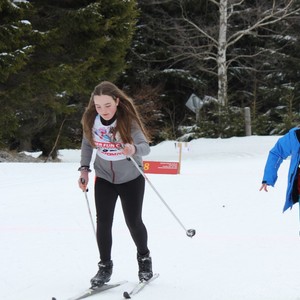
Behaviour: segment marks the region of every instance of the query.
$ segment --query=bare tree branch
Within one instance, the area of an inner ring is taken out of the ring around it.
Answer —
[[[300,12],[300,8],[296,9],[297,10],[288,11],[288,10],[292,5],[294,2],[294,0],[290,0],[286,6],[284,8],[276,10],[275,3],[273,0],[273,4],[272,9],[268,10],[264,13],[265,15],[263,18],[251,26],[246,29],[242,30],[239,31],[235,33],[228,38],[227,48],[231,46],[237,42],[239,40],[246,35],[252,34],[253,30],[269,25],[276,23],[288,17],[296,14]]]
[[[218,6],[220,5],[220,3],[214,0],[209,0],[210,2]]]
[[[199,32],[214,43],[214,46],[217,46],[218,42],[217,40],[213,38],[213,37],[203,30],[196,24],[189,19],[188,18],[185,13],[185,11],[181,4],[180,7],[181,5],[182,15],[183,20],[189,24],[193,27]],[[211,1],[213,0],[209,0]]]

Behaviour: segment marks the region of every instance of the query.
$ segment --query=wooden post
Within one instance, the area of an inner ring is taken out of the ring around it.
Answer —
[[[245,124],[245,134],[246,136],[250,136],[252,135],[251,124],[251,116],[250,107],[246,107],[244,108]]]
[[[180,174],[181,165],[182,153],[182,143],[180,142],[178,142],[179,152],[179,163],[178,170],[178,174]]]

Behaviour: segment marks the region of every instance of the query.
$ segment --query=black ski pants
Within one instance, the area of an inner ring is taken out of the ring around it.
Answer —
[[[145,254],[149,252],[147,245],[147,231],[142,219],[142,209],[145,187],[145,178],[141,175],[134,180],[120,184],[111,183],[96,176],[95,185],[95,201],[97,217],[97,240],[101,261],[107,261],[111,259],[112,237],[112,227],[115,207],[118,197],[120,197],[122,208],[126,223],[135,244],[137,248],[137,252],[141,254]]]

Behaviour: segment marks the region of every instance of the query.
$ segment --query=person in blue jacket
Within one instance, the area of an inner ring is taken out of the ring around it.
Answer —
[[[300,156],[300,127],[295,127],[279,139],[269,153],[265,167],[264,172],[262,184],[260,191],[263,190],[268,192],[268,186],[274,186],[278,177],[277,173],[280,166],[283,160],[290,156],[291,157],[288,175],[288,182],[286,194],[286,198],[283,210],[284,211],[292,207],[295,203],[299,202],[300,186],[299,170]]]

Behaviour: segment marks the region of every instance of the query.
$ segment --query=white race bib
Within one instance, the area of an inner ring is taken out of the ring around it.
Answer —
[[[101,120],[98,114],[95,119],[94,125],[92,131],[93,129],[93,138],[95,145],[97,149],[97,155],[103,159],[111,161],[114,161],[126,159],[126,156],[122,153],[121,146],[122,145],[121,141],[115,141],[114,136],[114,132],[116,125],[117,121],[116,120],[110,125],[106,126],[102,124]]]

